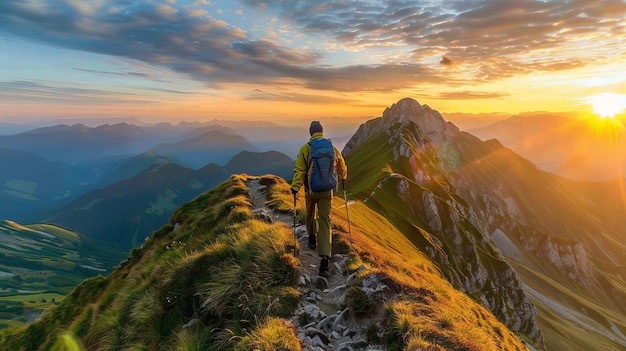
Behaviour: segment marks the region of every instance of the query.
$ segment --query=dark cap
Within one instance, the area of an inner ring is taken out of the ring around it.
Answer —
[[[323,132],[323,128],[319,121],[313,121],[311,123],[309,131],[310,131],[310,135],[312,135],[317,132]]]

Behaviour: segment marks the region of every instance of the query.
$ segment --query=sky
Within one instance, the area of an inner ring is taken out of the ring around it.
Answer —
[[[18,120],[69,117],[135,117],[146,120],[170,120],[241,119],[281,120],[322,117],[379,117],[385,108],[404,97],[411,97],[443,113],[472,113],[542,111],[588,111],[599,96],[615,96],[626,102],[626,0],[555,0],[385,1],[365,0],[341,1],[277,0],[0,0],[0,120]]]

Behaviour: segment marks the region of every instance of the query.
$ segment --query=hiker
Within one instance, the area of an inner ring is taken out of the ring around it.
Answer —
[[[347,177],[347,168],[341,152],[328,139],[324,139],[323,128],[319,121],[312,121],[309,130],[311,136],[310,141],[302,146],[296,159],[291,189],[292,194],[296,194],[304,183],[305,191],[306,214],[305,219],[308,236],[308,246],[311,250],[316,248],[321,259],[319,271],[319,276],[329,277],[329,260],[331,253],[332,236],[331,231],[331,213],[333,192],[337,187],[337,178],[345,181]]]

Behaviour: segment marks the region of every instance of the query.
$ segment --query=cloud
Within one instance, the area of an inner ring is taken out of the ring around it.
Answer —
[[[311,89],[345,92],[390,91],[426,84],[455,85],[460,81],[474,83],[496,80],[514,75],[542,71],[557,71],[611,60],[616,53],[621,53],[626,29],[618,24],[626,15],[626,2],[618,0],[535,1],[531,0],[507,1],[424,1],[410,0],[368,1],[241,0],[248,18],[256,11],[265,11],[289,25],[289,33],[275,32],[279,37],[270,41],[208,14],[205,6],[215,6],[211,1],[201,0],[184,6],[175,1],[154,2],[121,0],[100,1],[52,0],[31,1],[2,0],[0,4],[0,31],[49,45],[127,58],[168,69],[215,88],[221,88],[230,83],[259,84],[290,84]],[[321,41],[346,51],[383,50],[374,60],[329,64],[329,51],[316,52],[309,44],[293,38]],[[442,65],[455,64],[456,72],[441,72],[435,64],[439,58]],[[584,52],[579,51],[581,43],[585,44]]]
[[[357,65],[341,67],[318,67],[307,70],[300,76],[304,79],[306,88],[325,90],[332,90],[348,92],[371,91],[386,92],[404,89],[426,82],[437,82],[440,78],[437,73],[423,65],[415,64],[391,64],[381,65]]]
[[[497,99],[509,96],[511,96],[507,93],[493,92],[487,92],[465,91],[459,91],[455,92],[446,92],[438,94],[435,96],[428,97],[432,99],[449,100],[466,100],[489,99]]]
[[[16,81],[0,82],[0,100],[32,102],[49,102],[68,105],[69,106],[82,105],[89,106],[93,104],[105,103],[128,104],[154,104],[159,102],[144,99],[138,94],[109,91],[105,90],[88,88],[78,85],[72,85],[58,86],[53,83],[28,81]]]
[[[470,67],[481,66],[474,78],[479,81],[491,80],[534,71],[554,71],[587,64],[595,64],[612,61],[611,52],[622,52],[623,40],[626,36],[626,28],[618,24],[626,17],[626,2],[619,0],[536,1],[532,0],[508,1],[421,1],[413,0],[329,2],[298,0],[285,1],[275,0],[244,0],[247,5],[269,7],[279,11],[281,17],[291,22],[298,30],[308,33],[327,36],[347,47],[357,50],[375,48],[385,44],[411,48],[415,62],[441,56],[442,51],[446,52],[446,57],[455,57]],[[538,56],[546,57],[554,61],[536,64],[533,59]],[[595,51],[595,56],[588,60],[579,58]],[[585,54],[581,55],[581,45],[585,46]],[[569,61],[572,65],[563,64]]]
[[[129,58],[153,65],[166,67],[212,86],[227,82],[247,82],[262,83],[278,77],[284,77],[291,67],[314,63],[319,56],[302,49],[294,49],[264,40],[250,40],[243,30],[216,19],[201,17],[190,11],[176,11],[168,5],[120,0],[104,3],[91,17],[70,7],[68,0],[58,0],[55,4],[23,2],[19,0],[0,1],[0,30],[32,40],[61,47]]]
[[[105,75],[124,76],[128,76],[138,78],[154,78],[156,77],[152,74],[137,72],[115,72],[107,71],[95,70],[79,68],[74,68],[74,70],[76,70],[91,73],[101,74]]]
[[[199,15],[186,6],[184,11],[177,11],[170,5],[119,0],[92,3],[92,15],[85,15],[86,11],[78,11],[71,6],[69,0],[58,0],[53,4],[44,2],[34,3],[17,0],[0,1],[0,29],[25,38],[61,47],[123,57],[167,68],[196,80],[204,82],[208,87],[221,88],[225,83],[274,84],[290,79],[294,84],[312,89],[346,91],[378,91],[399,89],[430,80],[438,81],[434,74],[419,64],[395,63],[370,65],[330,66],[321,64],[323,56],[306,48],[288,47],[277,41],[250,38],[244,30],[218,19]],[[348,9],[342,4],[328,4],[318,7],[316,11]],[[354,23],[353,31],[368,27],[366,23]]]
[[[294,93],[277,93],[267,92],[260,89],[255,89],[252,93],[247,96],[245,100],[284,101],[302,103],[325,104],[350,104],[358,102],[357,100],[332,96],[318,95]]]

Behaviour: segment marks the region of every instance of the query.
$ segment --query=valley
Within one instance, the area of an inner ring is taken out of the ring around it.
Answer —
[[[98,275],[108,275],[118,263],[128,255],[125,250],[106,243],[97,241],[70,231],[51,225],[23,225],[5,220],[0,222],[0,328],[16,327],[33,322],[46,309],[61,302],[65,296],[84,279]]]

